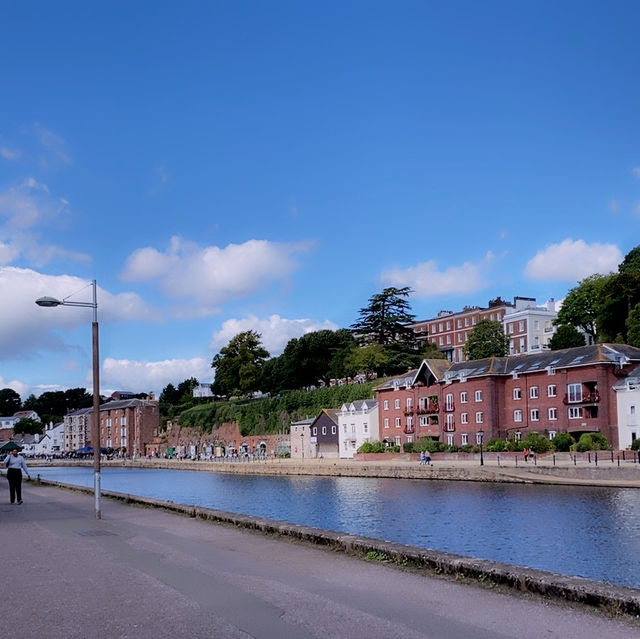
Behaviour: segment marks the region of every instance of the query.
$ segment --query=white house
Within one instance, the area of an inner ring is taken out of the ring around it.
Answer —
[[[45,432],[38,442],[35,443],[34,448],[34,454],[37,456],[46,456],[59,454],[63,451],[64,443],[64,423],[62,422],[55,425],[51,423],[47,426]]]
[[[340,458],[352,458],[362,444],[366,442],[378,441],[380,437],[377,403],[375,399],[353,401],[348,404],[343,404],[338,414],[339,454]]]
[[[199,384],[193,388],[192,393],[194,398],[204,398],[213,397],[213,393],[211,388],[211,384]]]
[[[629,448],[634,440],[640,437],[640,420],[638,414],[640,410],[640,365],[630,372],[628,376],[613,386],[616,396],[619,450],[624,450]]]
[[[537,306],[535,298],[515,297],[513,307],[506,310],[503,320],[504,331],[510,341],[509,354],[532,354],[549,348],[548,344],[556,329],[552,321],[557,318],[556,304],[553,299],[548,300],[544,306]]]

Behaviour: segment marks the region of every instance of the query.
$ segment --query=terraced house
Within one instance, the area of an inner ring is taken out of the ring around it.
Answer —
[[[560,432],[568,432],[576,438],[587,432],[601,432],[614,447],[619,447],[618,413],[614,388],[640,363],[640,349],[620,344],[599,344],[575,348],[509,357],[497,357],[451,364],[443,360],[424,360],[419,368],[378,387],[377,393],[381,439],[398,446],[425,436],[453,445],[473,444],[499,437],[520,439],[533,430],[552,439]]]

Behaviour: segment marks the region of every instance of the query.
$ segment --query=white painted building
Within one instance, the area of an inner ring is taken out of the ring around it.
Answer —
[[[211,388],[211,384],[199,384],[194,387],[192,393],[194,398],[204,398],[213,397],[213,393]]]
[[[378,441],[380,437],[378,410],[378,402],[374,399],[355,401],[342,406],[338,416],[339,454],[340,458],[352,458],[362,444],[366,442]]]
[[[556,330],[553,321],[557,316],[556,304],[553,299],[548,300],[544,306],[537,306],[536,298],[515,297],[513,307],[508,307],[502,320],[505,334],[510,338],[509,355],[528,354],[534,354],[549,349],[549,342]]]
[[[34,454],[37,456],[42,456],[57,455],[63,452],[64,444],[64,423],[62,422],[55,425],[51,423],[47,426],[43,435],[34,445]]]
[[[632,370],[628,376],[613,386],[616,396],[619,450],[624,450],[629,448],[634,440],[640,437],[640,420],[639,416],[640,408],[640,366]]]

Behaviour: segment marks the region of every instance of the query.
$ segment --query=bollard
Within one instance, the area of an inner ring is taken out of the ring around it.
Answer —
[[[577,464],[577,455],[575,455],[573,456],[574,466],[578,465]]]
[[[590,465],[591,461],[591,454],[589,450],[588,455],[588,462]]]
[[[611,452],[611,463],[614,463],[614,453],[612,449]]]
[[[554,452],[553,457],[553,466],[557,465],[556,464],[556,456]]]
[[[620,465],[620,457],[618,454],[617,459],[617,464],[619,468]]]
[[[499,468],[500,466],[500,457],[498,453],[497,458],[497,464]]]
[[[598,465],[598,459],[597,450],[594,454],[595,467],[596,466]]]
[[[515,455],[515,464],[517,468],[518,465],[518,457],[519,456]]]
[[[625,460],[625,452],[623,449],[622,454],[622,458],[624,462]]]

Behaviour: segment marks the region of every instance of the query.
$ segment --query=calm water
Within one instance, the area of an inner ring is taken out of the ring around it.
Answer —
[[[427,548],[640,588],[640,490],[579,487],[541,486],[391,479],[252,476],[191,471],[102,468],[102,489],[257,516],[355,534]],[[93,468],[34,468],[44,478],[93,487]]]

